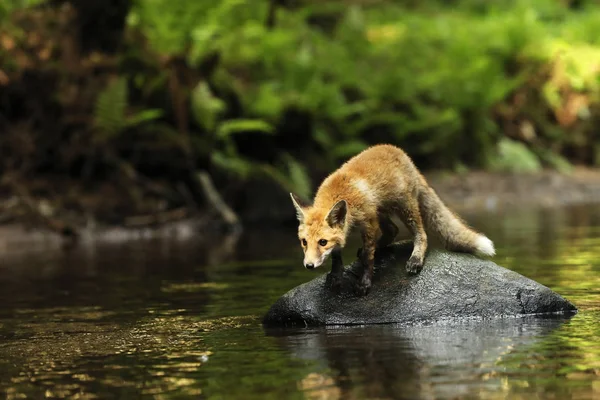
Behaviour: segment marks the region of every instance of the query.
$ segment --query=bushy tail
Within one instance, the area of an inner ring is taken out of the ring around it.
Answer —
[[[428,186],[424,186],[420,192],[419,197],[419,205],[427,227],[437,233],[443,241],[447,249],[452,251],[472,253],[485,256],[491,256],[495,255],[495,250],[493,242],[483,234],[475,231],[466,225],[460,218],[447,208],[432,188]]]

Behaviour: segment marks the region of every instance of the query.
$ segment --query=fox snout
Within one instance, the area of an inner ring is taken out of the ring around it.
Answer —
[[[332,252],[333,248],[332,248],[322,253],[318,252],[314,252],[308,251],[305,253],[304,264],[305,268],[311,270],[321,266]]]
[[[323,261],[324,260],[308,260],[306,259],[305,258],[304,263],[305,268],[311,270],[316,268],[322,265]]]

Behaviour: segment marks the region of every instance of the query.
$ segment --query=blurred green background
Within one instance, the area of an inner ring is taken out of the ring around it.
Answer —
[[[0,170],[5,194],[18,187],[34,196],[53,193],[59,207],[92,212],[110,221],[120,215],[175,209],[203,198],[197,173],[205,171],[230,204],[257,179],[273,182],[281,188],[309,198],[325,175],[368,145],[384,142],[400,145],[422,170],[437,169],[461,172],[473,169],[526,173],[546,168],[568,172],[573,165],[600,165],[599,133],[600,5],[594,1],[556,0],[505,1],[279,0],[135,0],[8,0],[0,4]]]

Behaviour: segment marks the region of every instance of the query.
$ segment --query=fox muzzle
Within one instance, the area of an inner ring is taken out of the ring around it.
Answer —
[[[321,266],[325,261],[328,257],[333,249],[330,249],[320,254],[318,252],[310,258],[305,256],[304,260],[304,264],[305,268],[311,270]]]

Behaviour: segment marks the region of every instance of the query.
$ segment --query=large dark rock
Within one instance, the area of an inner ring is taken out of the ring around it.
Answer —
[[[417,276],[408,276],[405,270],[405,263],[412,250],[412,242],[392,245],[376,252],[375,271],[372,288],[367,296],[359,297],[354,294],[353,288],[363,268],[358,261],[345,268],[341,292],[337,295],[327,288],[326,273],[289,291],[275,302],[262,320],[265,325],[300,325],[365,324],[387,323],[408,324],[462,318],[483,318],[555,313],[575,314],[577,310],[573,304],[543,285],[494,263],[468,254],[448,252],[432,249],[428,251],[423,269]]]

